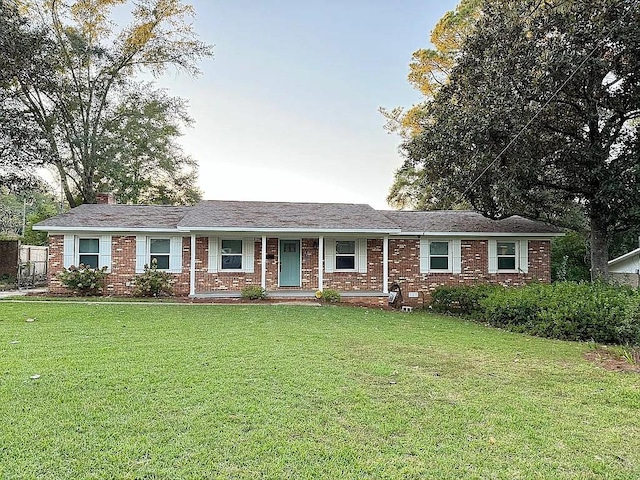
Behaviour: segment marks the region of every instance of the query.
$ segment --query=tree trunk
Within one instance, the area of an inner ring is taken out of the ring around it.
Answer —
[[[608,259],[608,252],[607,239],[608,233],[606,220],[596,213],[592,213],[590,217],[590,226],[591,230],[590,234],[591,266],[591,281],[602,281],[606,282],[609,280]]]

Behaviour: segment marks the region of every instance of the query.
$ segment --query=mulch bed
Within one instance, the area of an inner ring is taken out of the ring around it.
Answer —
[[[585,353],[585,358],[590,361],[610,371],[626,372],[635,373],[640,373],[640,364],[636,363],[634,364],[630,363],[625,359],[620,357],[620,354],[605,347],[600,347],[595,350]]]

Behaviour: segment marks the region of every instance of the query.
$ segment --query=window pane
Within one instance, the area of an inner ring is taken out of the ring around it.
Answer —
[[[336,241],[336,253],[339,254],[355,254],[355,241]]]
[[[150,244],[150,253],[166,254],[170,254],[170,239],[151,239]]]
[[[242,240],[222,240],[222,254],[242,254]]]
[[[79,253],[99,253],[99,239],[79,239]]]
[[[430,269],[435,270],[439,269],[446,270],[448,269],[448,257],[430,257]]]
[[[97,269],[98,267],[98,255],[81,255],[83,254],[79,255],[79,263],[83,264],[91,268]]]
[[[448,242],[442,242],[438,241],[440,242],[430,242],[430,255],[448,255]]]
[[[154,260],[158,261],[157,262],[156,267],[161,270],[165,270],[169,269],[169,255],[151,255],[151,264],[153,265]]]
[[[498,257],[498,269],[501,270],[515,270],[515,257]]]
[[[222,269],[242,269],[242,255],[222,255]]]
[[[336,256],[336,269],[341,270],[351,270],[355,269],[355,256]]]
[[[497,255],[514,255],[515,257],[515,242],[497,242]]]

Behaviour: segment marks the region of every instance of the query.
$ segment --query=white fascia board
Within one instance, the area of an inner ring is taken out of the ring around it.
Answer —
[[[326,233],[347,235],[350,234],[373,234],[380,235],[401,233],[399,229],[315,229],[269,228],[256,228],[248,230],[246,228],[228,227],[213,227],[209,228],[197,227],[178,227],[178,231],[183,232],[210,233],[214,232],[219,233],[223,233],[227,232],[236,234],[240,233],[253,234],[285,234],[289,235],[304,234],[328,234]]]
[[[489,237],[507,237],[530,238],[550,239],[552,237],[560,237],[566,235],[563,233],[541,233],[531,232],[521,233],[487,232],[430,232],[426,231],[424,232],[402,232],[398,234],[392,234],[395,236],[423,236],[446,237],[484,238]]]
[[[157,228],[125,228],[127,229],[110,227],[60,227],[34,226],[32,230],[47,231],[52,235],[64,233],[84,232],[99,233],[97,232],[127,235],[134,234],[139,232],[143,232],[171,234],[183,234],[184,232],[175,229]]]
[[[634,250],[616,258],[609,261],[608,260],[608,265],[612,265],[620,262],[640,253],[640,248],[638,248]]]

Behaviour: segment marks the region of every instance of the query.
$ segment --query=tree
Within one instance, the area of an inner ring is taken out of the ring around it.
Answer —
[[[187,104],[184,100],[168,96],[164,90],[152,90],[148,84],[131,87],[119,103],[113,115],[104,122],[104,129],[99,150],[99,156],[112,160],[96,175],[95,183],[98,190],[113,192],[120,203],[193,204],[201,199],[201,192],[197,186],[196,161],[184,154],[176,140],[181,134],[181,126],[193,122],[186,113]]]
[[[640,23],[639,1],[605,0],[544,1],[515,0],[508,2],[486,2],[475,29],[465,41],[448,82],[429,104],[420,135],[405,142],[403,146],[406,157],[404,168],[420,169],[423,182],[432,188],[428,195],[456,195],[490,218],[501,218],[516,214],[553,221],[564,217],[567,210],[582,210],[589,222],[592,273],[594,278],[608,278],[607,245],[610,234],[640,222],[640,139],[636,120],[640,115],[640,38],[637,34]]]
[[[26,189],[18,191],[12,191],[5,187],[0,185],[0,237],[13,239],[21,238],[22,242],[32,245],[45,245],[47,240],[47,232],[34,232],[31,227],[36,223],[59,213],[59,207],[44,182],[39,182],[34,189]]]
[[[46,32],[33,57],[33,65],[28,75],[12,65],[19,63],[12,56],[6,63],[8,67],[3,108],[13,110],[16,125],[33,125],[46,147],[45,161],[58,172],[65,198],[72,207],[80,203],[96,203],[96,190],[101,184],[117,183],[109,174],[118,171],[132,171],[136,169],[123,155],[114,156],[112,152],[131,148],[131,137],[123,130],[116,131],[115,126],[132,122],[131,108],[139,106],[138,117],[159,97],[158,92],[138,92],[140,85],[133,82],[136,72],[145,71],[158,76],[171,67],[194,75],[198,73],[197,61],[211,54],[211,48],[198,40],[186,20],[194,11],[179,0],[140,0],[134,5],[131,24],[115,35],[111,32],[110,12],[124,0],[78,0],[69,4],[58,0],[41,0],[29,11],[28,22],[18,24],[15,34],[16,42],[21,42],[30,31]],[[186,159],[175,142],[180,116],[174,119],[170,117],[176,110],[164,109],[165,118],[160,121],[171,125],[166,138],[176,156],[176,162],[168,165],[168,157],[152,159],[154,153],[150,148],[146,153],[160,176],[183,178],[190,197],[193,193],[193,162]],[[142,155],[138,148],[137,165],[145,168],[140,162]],[[162,129],[155,129],[155,135],[163,135]],[[11,0],[0,0],[4,8]],[[177,102],[165,96],[163,102]],[[9,52],[20,50],[10,45]]]
[[[588,281],[590,277],[590,268],[587,241],[584,235],[574,231],[568,231],[565,236],[552,239],[551,258],[551,276],[553,281]]]
[[[46,145],[38,135],[38,127],[32,120],[21,115],[20,103],[15,101],[13,93],[16,80],[31,78],[46,79],[50,69],[44,68],[49,49],[44,30],[31,28],[19,11],[15,1],[7,0],[0,0],[0,185],[13,194],[23,190],[37,187],[38,182],[36,168],[45,163],[48,152]]]
[[[380,111],[387,120],[385,127],[389,132],[398,133],[405,141],[419,134],[425,121],[427,113],[426,105],[442,86],[446,84],[450,73],[455,64],[459,50],[465,38],[471,31],[479,15],[481,0],[462,0],[455,10],[447,12],[437,23],[430,35],[430,42],[434,45],[434,49],[420,49],[414,52],[409,67],[408,81],[424,95],[424,100],[405,111],[401,106],[388,110],[380,107]],[[395,172],[394,182],[387,197],[387,201],[390,205],[400,208],[411,208],[423,210],[469,208],[466,202],[446,197],[442,198],[431,197],[421,194],[430,187],[424,184],[420,168],[409,168],[405,166]]]

